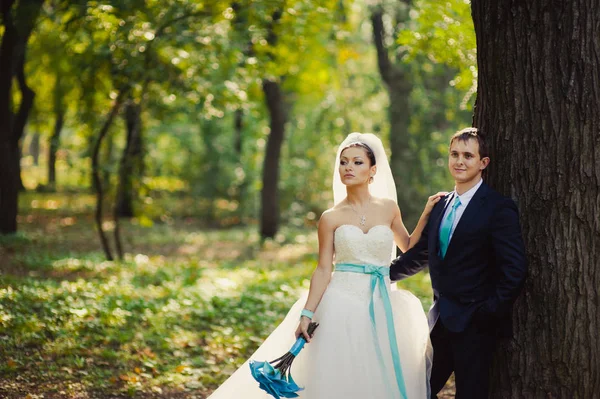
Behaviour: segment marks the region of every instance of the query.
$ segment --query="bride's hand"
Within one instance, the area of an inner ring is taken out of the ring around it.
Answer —
[[[449,194],[447,193],[449,192],[439,192],[429,197],[424,209],[423,214],[428,216],[431,212],[436,203],[440,201],[441,198]]]
[[[302,316],[299,324],[295,333],[296,339],[302,335],[303,335],[307,342],[308,344],[310,341],[310,337],[308,333],[308,327],[310,323],[310,319],[308,317]]]

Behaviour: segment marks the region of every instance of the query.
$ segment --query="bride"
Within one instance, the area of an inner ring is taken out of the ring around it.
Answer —
[[[339,146],[334,169],[334,207],[324,212],[318,225],[319,255],[318,264],[312,276],[309,292],[297,301],[280,324],[251,357],[255,360],[273,360],[288,351],[298,336],[304,335],[308,343],[293,362],[292,369],[294,380],[305,389],[299,392],[299,397],[309,399],[429,399],[429,375],[432,356],[427,319],[419,300],[408,291],[394,289],[389,280],[389,264],[397,246],[404,252],[418,241],[433,206],[443,193],[431,196],[413,233],[409,235],[396,202],[396,190],[388,161],[381,140],[372,134],[351,133]],[[252,377],[247,361],[208,398],[215,399],[265,399],[270,398]],[[312,337],[308,335],[307,328],[312,319],[320,324]]]

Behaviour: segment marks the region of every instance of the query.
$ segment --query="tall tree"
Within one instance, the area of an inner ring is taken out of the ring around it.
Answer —
[[[53,110],[55,118],[52,132],[49,143],[48,152],[48,185],[53,191],[56,187],[56,166],[57,154],[60,144],[60,138],[63,128],[65,120],[66,107],[64,97],[63,85],[60,73],[57,73],[54,90],[53,91]]]
[[[280,167],[279,163],[285,131],[285,124],[287,120],[287,114],[285,94],[281,85],[282,77],[264,78],[262,86],[269,115],[269,121],[270,132],[268,137],[263,167],[263,185],[261,193],[261,223],[260,228],[261,238],[274,237],[278,230],[280,213],[278,184]],[[278,36],[276,30],[283,13],[282,9],[276,9],[273,13],[268,27],[267,42],[272,47],[277,46]]]
[[[104,186],[102,181],[100,172],[99,155],[103,140],[107,137],[112,124],[120,111],[123,102],[128,93],[129,88],[127,87],[120,90],[117,95],[101,129],[94,143],[91,160],[92,164],[92,173],[93,183],[96,194],[95,225],[98,231],[103,250],[107,259],[111,261],[114,259],[106,234],[103,227],[103,213],[104,191]],[[117,241],[117,245],[119,258],[122,258],[121,244]]]
[[[389,101],[390,145],[391,152],[390,165],[395,177],[399,204],[406,214],[417,214],[422,204],[415,199],[414,190],[410,189],[414,180],[413,175],[418,175],[418,165],[415,154],[410,145],[409,129],[411,121],[411,112],[410,96],[413,86],[410,71],[410,66],[401,60],[403,53],[398,47],[396,43],[397,36],[409,19],[410,0],[401,0],[385,7],[381,5],[373,6],[371,10],[371,19],[373,31],[373,38],[377,53],[377,62],[381,77],[387,89]],[[387,32],[384,21],[384,17],[388,6],[395,28],[393,32]],[[388,45],[390,36],[393,38],[393,45]]]
[[[44,0],[36,0],[16,2],[15,0],[3,0],[0,4],[0,14],[4,30],[0,47],[0,210],[0,234],[9,234],[17,231],[18,192],[21,187],[20,172],[20,155],[19,144],[33,101],[34,92],[26,85],[24,69],[27,43],[34,27]],[[13,80],[16,76],[22,96],[17,114],[13,116],[12,92]]]
[[[116,194],[115,217],[124,217],[128,218],[134,216],[134,201],[136,197],[135,183],[141,176],[141,172],[143,168],[143,152],[142,129],[141,104],[131,99],[125,103],[124,117],[127,133],[126,142],[119,165],[119,186]]]
[[[511,1],[472,0],[472,12],[477,39],[478,87],[474,124],[488,136],[492,147],[489,180],[496,189],[514,198],[519,206],[530,267],[530,275],[524,293],[517,302],[514,316],[515,336],[498,351],[493,373],[493,398],[596,398],[600,389],[600,269],[600,72],[600,0],[559,2],[547,0]]]

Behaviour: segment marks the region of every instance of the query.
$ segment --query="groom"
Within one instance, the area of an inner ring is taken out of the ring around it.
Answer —
[[[483,182],[482,173],[490,161],[486,144],[476,128],[467,128],[455,133],[450,142],[448,168],[455,181],[455,190],[436,204],[418,243],[391,263],[390,279],[398,280],[408,277],[429,266],[435,302],[428,315],[434,356],[431,378],[432,399],[442,389],[451,374],[455,373],[456,399],[484,399],[488,397],[490,367],[497,338],[511,336],[511,307],[525,281],[527,266],[516,205],[512,200],[499,194]]]

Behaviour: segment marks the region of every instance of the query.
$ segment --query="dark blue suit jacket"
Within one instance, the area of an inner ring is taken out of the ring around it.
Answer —
[[[434,305],[428,315],[431,329],[440,317],[448,331],[462,332],[473,319],[492,329],[500,336],[510,336],[512,332],[511,306],[522,288],[527,272],[527,264],[518,216],[518,211],[514,201],[501,195],[483,183],[470,201],[454,231],[444,260],[439,257],[439,229],[446,206],[454,199],[454,193],[445,197],[436,204],[419,241],[415,246],[392,262],[390,272],[391,280],[398,280],[411,276],[428,266],[434,293]]]

